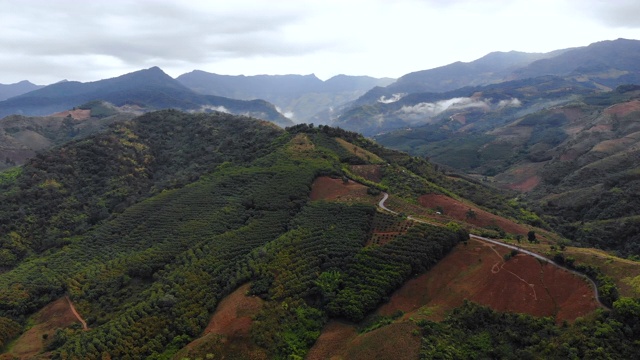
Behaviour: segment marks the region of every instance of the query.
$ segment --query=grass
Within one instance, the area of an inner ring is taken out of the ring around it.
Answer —
[[[366,161],[372,164],[382,164],[386,162],[383,159],[371,152],[351,143],[350,143],[343,139],[339,138],[335,138],[336,141],[348,151],[361,159]]]

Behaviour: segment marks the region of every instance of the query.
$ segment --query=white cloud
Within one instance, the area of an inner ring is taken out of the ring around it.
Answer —
[[[206,106],[201,106],[199,110],[195,111],[197,110],[190,111],[193,112],[201,112],[214,111],[226,113],[231,114],[231,111],[230,111],[226,108],[223,106],[210,106],[204,105]]]
[[[427,69],[458,61],[472,61],[492,51],[514,50],[536,52],[586,45],[592,42],[622,37],[640,39],[639,5],[637,1],[571,0],[486,0],[393,0],[284,0],[275,2],[266,0],[211,0],[207,1],[147,0],[78,1],[74,0],[0,0],[0,83],[11,83],[26,79],[43,84],[63,79],[93,81],[157,65],[173,76],[198,69],[221,74],[315,74],[324,79],[339,74],[399,77],[409,72]]]
[[[397,93],[388,98],[385,96],[381,96],[378,100],[378,102],[382,103],[387,104],[399,101],[401,99],[407,94],[405,93]]]
[[[411,119],[415,120],[422,119],[427,119],[436,116],[445,111],[450,110],[459,110],[471,108],[479,108],[487,110],[491,107],[489,104],[483,100],[473,98],[459,97],[435,102],[431,103],[431,102],[420,103],[412,106],[403,106],[398,112],[406,115]]]
[[[504,100],[500,100],[497,105],[497,108],[500,109],[507,107],[520,107],[522,104],[520,100],[516,98],[510,98],[512,99]]]
[[[460,111],[473,108],[485,111],[493,109],[501,109],[507,107],[517,107],[521,106],[521,102],[517,98],[513,98],[506,100],[502,100],[494,104],[491,99],[482,99],[474,97],[460,97],[434,102],[427,102],[421,103],[411,106],[404,106],[395,113],[399,117],[414,124],[421,123],[428,123],[437,116],[446,111]]]

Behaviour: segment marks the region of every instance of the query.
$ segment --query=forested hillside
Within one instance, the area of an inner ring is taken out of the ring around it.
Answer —
[[[16,330],[27,324],[28,315],[67,293],[86,319],[90,331],[70,328],[59,330],[45,341],[45,350],[53,351],[53,356],[93,358],[108,354],[114,358],[167,357],[201,333],[217,303],[240,284],[253,280],[252,291],[269,300],[261,316],[264,326],[256,325],[255,340],[270,355],[304,354],[329,316],[344,316],[358,321],[412,274],[430,267],[461,239],[459,234],[443,228],[417,227],[401,240],[372,252],[363,249],[376,209],[370,205],[337,206],[329,203],[307,204],[311,182],[320,174],[342,175],[340,156],[331,150],[342,147],[324,132],[309,135],[287,133],[265,122],[223,115],[187,115],[173,110],[148,114],[131,121],[114,124],[109,131],[44,152],[25,165],[2,174],[3,262],[1,305],[3,344],[15,336]],[[296,335],[281,347],[267,339],[292,331]],[[274,321],[280,324],[276,329],[268,324]],[[286,268],[292,276],[281,273]]]
[[[495,223],[485,228],[439,215],[426,206],[421,208],[436,220],[429,224],[382,210],[375,206],[386,191],[394,196],[391,203],[403,212],[420,207],[416,199],[427,194],[450,197],[516,221],[540,223],[516,201],[512,201],[479,183],[446,176],[425,160],[379,146],[360,135],[327,126],[299,125],[283,130],[268,122],[224,114],[187,114],[169,109],[111,125],[107,131],[44,151],[24,165],[0,173],[1,270],[0,275],[0,345],[7,358],[99,359],[244,358],[271,359],[303,359],[331,320],[363,324],[363,333],[371,333],[397,320],[409,326],[397,336],[418,337],[424,359],[435,356],[471,358],[521,354],[534,358],[538,348],[553,356],[554,345],[575,356],[600,354],[597,348],[616,339],[620,346],[607,345],[606,351],[624,357],[637,351],[638,325],[638,301],[626,297],[614,302],[613,312],[599,310],[574,325],[557,326],[551,321],[520,315],[504,315],[469,305],[451,314],[443,323],[396,317],[375,318],[372,314],[409,280],[428,271],[456,247],[468,243],[468,230],[500,234]],[[249,290],[244,296],[259,297],[251,317],[231,326],[246,335],[207,333],[212,316],[225,298],[239,288]],[[39,330],[42,310],[67,296],[88,328],[77,325],[61,326],[51,330]],[[310,197],[319,178],[357,190],[340,201]],[[482,329],[470,347],[455,345],[461,335]],[[513,340],[525,326],[536,328],[537,337]],[[21,352],[27,341],[37,345],[30,353]],[[496,329],[510,329],[506,336]]]

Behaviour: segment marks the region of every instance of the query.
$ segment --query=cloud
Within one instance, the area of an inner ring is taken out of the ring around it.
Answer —
[[[241,57],[290,56],[316,52],[327,44],[311,40],[305,42],[286,36],[286,29],[309,17],[309,10],[292,2],[290,6],[280,7],[268,2],[234,0],[235,7],[220,1],[216,2],[140,1],[116,0],[109,2],[104,1],[40,0],[20,1],[0,0],[0,48],[5,49],[4,60],[0,59],[1,73],[47,73],[50,77],[69,78],[76,75],[80,81],[97,80],[101,77],[89,79],[85,68],[116,68],[120,73],[157,65],[164,66],[179,65],[184,68],[190,64],[195,68],[200,64]],[[28,62],[15,61],[20,58],[29,58]]]
[[[266,0],[110,0],[0,0],[0,83],[10,83],[27,79],[42,85],[62,80],[94,81],[158,65],[173,77],[196,69],[222,74],[315,74],[324,79],[339,74],[399,77],[410,72],[428,69],[458,61],[472,61],[490,52],[515,50],[537,52],[587,45],[592,42],[620,38],[640,38],[640,17],[635,16],[640,10],[636,1],[572,0],[542,0],[534,2],[525,0],[351,0],[347,1],[327,0],[270,1]],[[427,51],[416,43],[429,44]],[[439,34],[425,39],[423,34]]]
[[[488,110],[490,106],[487,102],[473,98],[461,97],[430,103],[431,102],[422,103],[411,106],[404,106],[396,112],[404,115],[405,120],[418,121],[427,121],[445,111],[450,110],[459,110],[471,108],[479,108]]]
[[[405,93],[395,93],[397,94],[393,94],[392,96],[388,98],[385,96],[384,95],[379,98],[378,101],[378,102],[382,103],[387,104],[399,101],[403,97],[407,94]]]
[[[193,112],[201,112],[214,111],[221,112],[229,114],[233,113],[223,106],[218,106],[204,105],[202,106],[201,106],[199,110],[195,111],[197,110],[190,111]]]
[[[486,111],[505,108],[506,107],[517,107],[521,106],[521,102],[517,98],[513,98],[506,100],[500,100],[497,104],[493,104],[491,99],[482,99],[474,97],[459,97],[440,101],[420,103],[412,106],[404,106],[395,113],[405,120],[415,124],[420,123],[427,123],[438,115],[446,111],[457,111],[474,108]]]
[[[640,28],[640,17],[637,15],[640,14],[640,3],[636,0],[618,0],[614,1],[606,0],[598,0],[592,2],[591,6],[586,6],[582,7],[581,11],[586,13],[597,21],[609,27],[620,28]]]
[[[504,100],[500,100],[497,105],[497,108],[500,109],[507,107],[520,107],[522,104],[520,100],[516,98],[510,98],[512,99]]]

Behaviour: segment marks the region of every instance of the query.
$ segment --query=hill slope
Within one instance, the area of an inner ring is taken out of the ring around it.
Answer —
[[[75,110],[61,112],[44,117],[29,117],[18,115],[13,115],[0,119],[0,152],[4,158],[0,160],[0,170],[17,165],[21,165],[28,159],[34,156],[37,151],[41,151],[55,145],[60,145],[73,139],[79,139],[104,130],[112,123],[131,119],[141,112],[128,108],[117,108],[112,105],[101,102],[92,102],[80,106]]]
[[[284,131],[267,122],[223,114],[186,114],[168,109],[111,125],[108,131],[42,152],[23,166],[0,173],[0,261],[0,344],[9,355],[16,343],[8,343],[33,324],[36,311],[67,295],[89,327],[88,331],[74,325],[60,329],[43,341],[41,355],[57,358],[121,358],[248,357],[247,351],[263,358],[303,358],[330,318],[361,322],[408,280],[430,269],[456,245],[469,239],[463,224],[453,221],[445,226],[427,224],[378,210],[375,205],[384,191],[391,192],[396,203],[411,209],[419,195],[438,193],[458,198],[468,195],[484,201],[486,208],[502,214],[523,214],[522,208],[479,184],[444,176],[426,161],[381,147],[357,134],[329,127],[295,126]],[[570,339],[588,337],[596,326],[613,326],[623,320],[630,338],[637,334],[621,310],[632,311],[635,299],[607,318],[603,316],[565,329],[524,315],[501,317],[483,308],[483,326],[504,320],[540,324],[547,336],[525,346],[548,344],[564,336]],[[204,333],[217,307],[245,319],[240,307],[229,311],[225,297],[241,286],[264,300],[247,309],[254,317],[236,333]],[[315,181],[324,175],[355,190],[339,196],[345,201],[310,200]],[[405,336],[420,336],[411,343],[430,340],[429,323],[420,321],[417,334],[414,323],[399,326]],[[617,328],[591,339],[599,346],[612,346],[622,330]],[[612,354],[623,357],[637,349],[630,339],[619,338]],[[491,333],[486,341],[500,341],[502,335]],[[431,216],[438,216],[429,209],[422,209]]]

